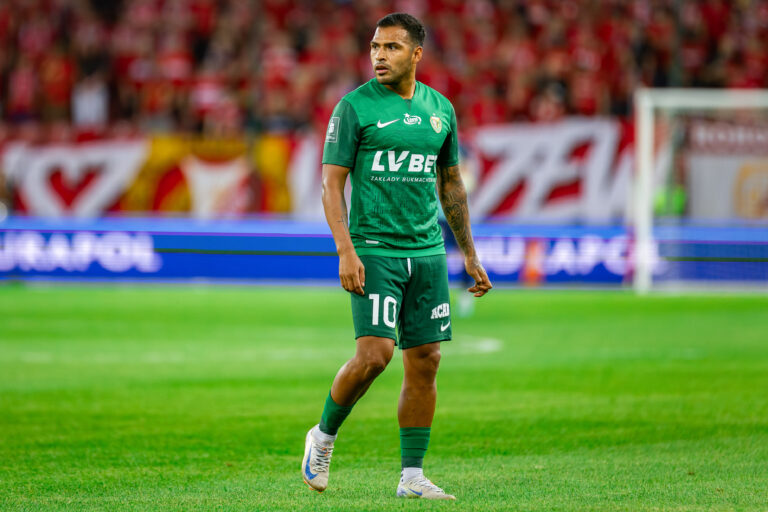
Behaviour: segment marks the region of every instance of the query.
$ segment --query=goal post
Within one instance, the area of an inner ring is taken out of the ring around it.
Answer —
[[[768,160],[768,90],[738,90],[667,88],[663,89],[641,88],[636,91],[634,97],[636,140],[635,146],[637,171],[635,175],[631,224],[634,236],[634,266],[633,287],[639,293],[644,294],[655,288],[654,275],[657,270],[659,227],[654,213],[655,199],[667,173],[676,160],[673,139],[679,132],[681,138],[688,141],[692,138],[690,122],[727,124],[731,129],[713,136],[716,142],[721,138],[726,145],[733,138],[734,145],[746,141],[744,152]],[[757,230],[746,234],[747,239],[757,232],[757,240],[743,240],[750,244],[766,244],[756,252],[752,249],[750,254],[759,256],[732,260],[759,263],[768,268],[768,258],[759,257],[768,255],[768,163],[757,182],[752,195],[765,193],[765,218],[760,212],[748,218],[735,216],[729,219],[721,211],[716,223],[721,227],[729,223],[745,223]],[[768,279],[762,282],[763,268],[750,272],[745,279],[768,291]],[[677,221],[679,226],[686,226],[698,219],[686,210]],[[728,264],[728,257],[716,256],[710,260]],[[666,120],[665,130],[659,130],[660,116]],[[740,149],[731,147],[729,154],[739,153]],[[735,276],[730,283],[744,283]],[[685,169],[688,174],[696,173],[697,169]],[[697,183],[706,182],[706,178],[698,177]],[[697,257],[688,257],[689,262]]]

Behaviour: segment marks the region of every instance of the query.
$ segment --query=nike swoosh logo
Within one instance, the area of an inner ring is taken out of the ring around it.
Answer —
[[[423,492],[417,491],[414,490],[409,488],[408,490],[414,494],[415,495],[422,496]]]
[[[441,323],[440,330],[441,332],[445,331],[450,325],[451,324],[450,320],[447,324],[443,325]]]
[[[385,123],[383,123],[379,120],[378,119],[377,126],[379,128],[383,128],[389,125],[398,121],[400,120],[398,119],[396,119]]]
[[[312,449],[310,446],[310,448],[305,467],[305,474],[308,478],[310,480],[316,477],[318,475],[311,472],[309,462],[311,458],[311,453]]]

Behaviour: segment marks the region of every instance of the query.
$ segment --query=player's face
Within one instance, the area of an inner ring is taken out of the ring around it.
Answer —
[[[416,64],[421,60],[422,48],[414,45],[405,29],[397,26],[391,27],[378,27],[370,44],[370,55],[376,78],[381,85],[390,85],[398,83],[404,78],[414,73]]]

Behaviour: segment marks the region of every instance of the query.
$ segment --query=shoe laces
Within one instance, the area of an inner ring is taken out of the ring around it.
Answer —
[[[325,446],[315,442],[313,442],[313,455],[311,463],[314,470],[324,472],[328,471],[333,448],[332,446]]]
[[[432,483],[429,479],[422,475],[413,479],[411,482],[412,484],[417,485],[429,489],[434,492],[440,494],[445,494],[444,490]]]

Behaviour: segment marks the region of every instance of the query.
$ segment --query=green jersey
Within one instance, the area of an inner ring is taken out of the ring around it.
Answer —
[[[322,162],[350,168],[352,191],[350,210],[350,236],[358,254],[411,257],[444,254],[445,250],[438,221],[438,201],[436,193],[436,168],[458,165],[458,143],[455,112],[450,102],[442,94],[417,81],[413,98],[406,100],[373,79],[343,97],[334,110],[328,125]]]

